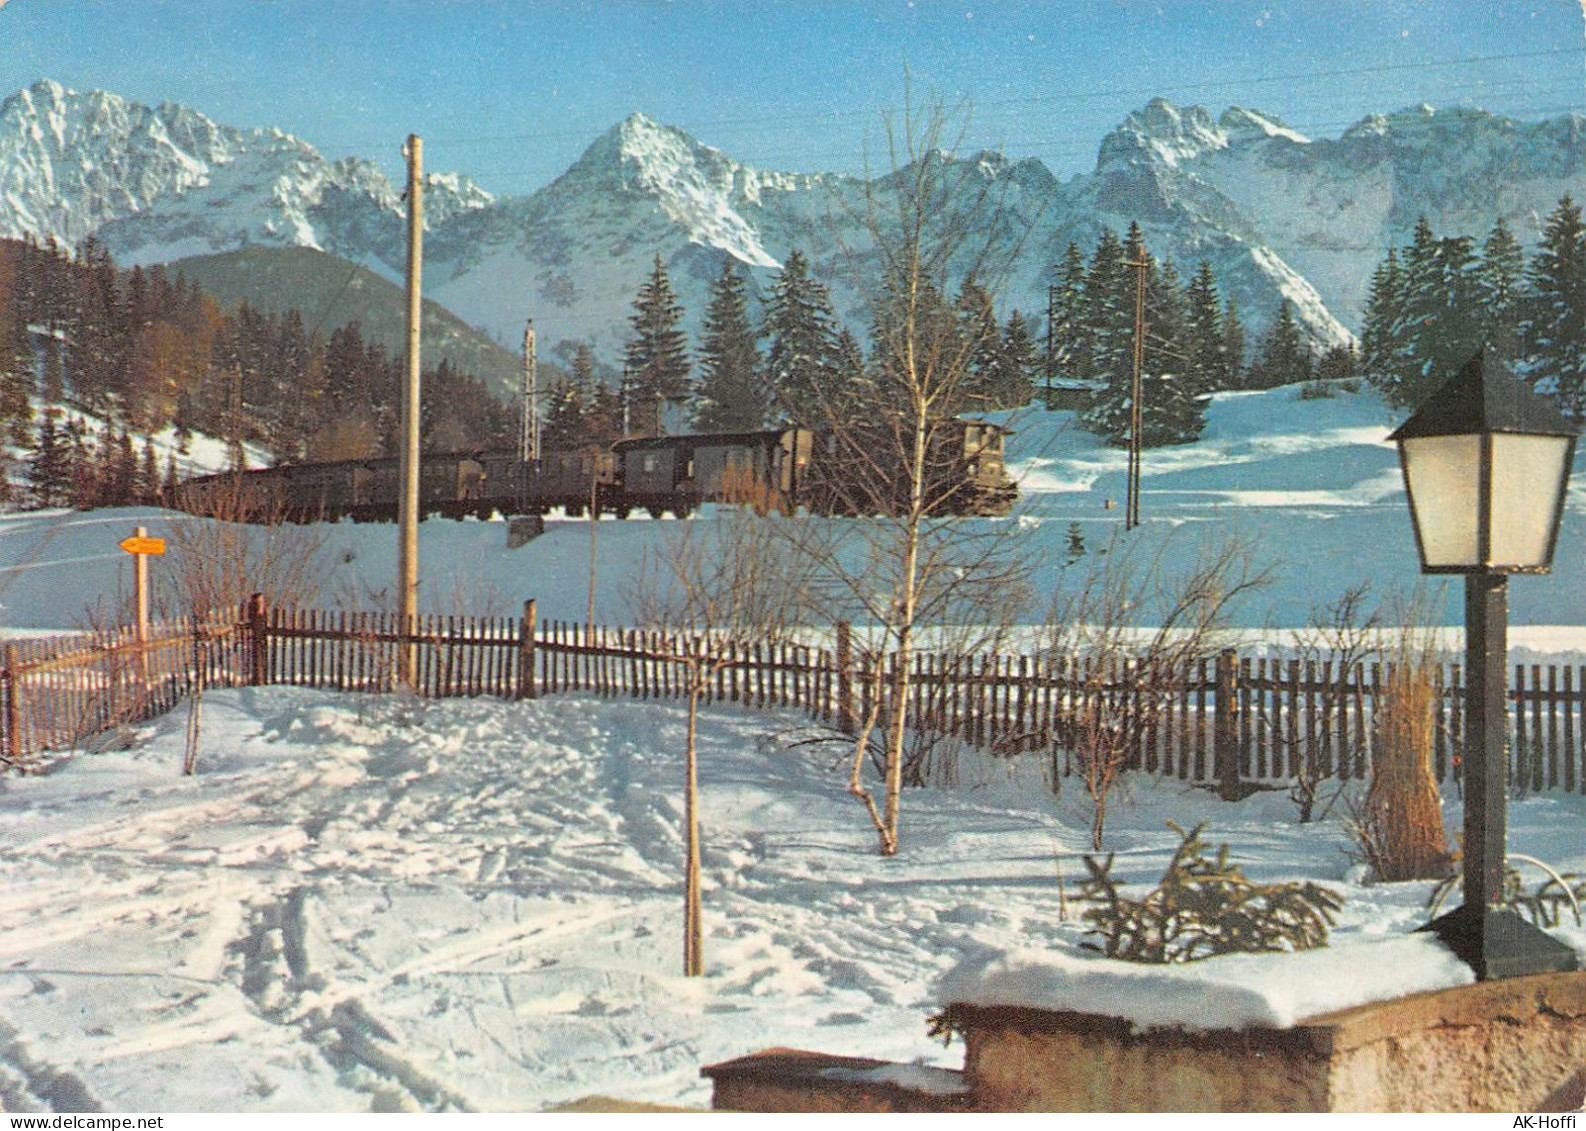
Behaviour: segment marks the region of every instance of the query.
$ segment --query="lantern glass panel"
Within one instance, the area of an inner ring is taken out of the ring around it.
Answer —
[[[1479,515],[1481,467],[1480,436],[1467,434],[1406,438],[1400,441],[1405,475],[1412,502],[1412,511],[1426,569],[1480,566]]]
[[[1491,520],[1491,544],[1488,564],[1501,568],[1547,567],[1570,444],[1568,437],[1507,434],[1492,435]]]

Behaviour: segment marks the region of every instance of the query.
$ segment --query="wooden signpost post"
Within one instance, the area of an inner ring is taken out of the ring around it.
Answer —
[[[134,586],[135,616],[140,672],[146,676],[147,659],[146,654],[149,632],[148,559],[149,555],[163,555],[167,549],[164,539],[149,536],[146,527],[136,527],[134,535],[123,540],[117,545],[134,558]]]

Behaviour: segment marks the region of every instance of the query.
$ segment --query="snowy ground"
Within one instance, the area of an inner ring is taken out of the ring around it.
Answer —
[[[1021,994],[1062,967],[1066,988],[1150,1020],[1165,1000],[1212,1021],[1294,1016],[1339,1000],[1168,986],[1152,977],[1125,988],[1079,950],[1084,925],[1060,915],[1058,872],[1077,887],[1089,815],[1073,783],[1054,798],[1033,765],[962,758],[956,787],[907,794],[900,856],[882,860],[832,750],[787,745],[798,717],[712,709],[701,727],[707,977],[681,978],[681,712],[674,707],[570,697],[517,704],[346,696],[281,688],[209,693],[199,775],[180,776],[186,710],[62,757],[38,776],[0,776],[0,1106],[7,1110],[201,1110],[536,1109],[590,1094],[704,1104],[699,1066],[777,1043],[957,1067],[962,1052],[926,1039],[925,1019],[942,1004],[944,979],[983,989],[998,978]],[[1248,626],[1302,624],[1309,607],[1363,576],[1386,588],[1416,573],[1383,407],[1365,394],[1309,403],[1282,391],[1220,397],[1202,443],[1147,456],[1144,540],[1215,528],[1245,529],[1288,565],[1267,609],[1249,614]],[[1178,840],[1165,823],[1200,823],[1258,878],[1310,878],[1332,885],[1346,900],[1319,985],[1392,949],[1407,981],[1458,977],[1422,942],[1386,942],[1424,921],[1428,884],[1365,886],[1350,861],[1340,802],[1320,824],[1301,827],[1282,793],[1227,804],[1177,783],[1137,781],[1110,817],[1106,846],[1126,879],[1153,883]],[[135,526],[191,521],[150,511],[0,517],[0,624],[12,636],[82,626],[87,605],[113,609],[127,594],[127,561],[114,545]],[[429,605],[440,612],[509,612],[534,595],[546,617],[581,619],[587,597],[588,523],[553,521],[544,538],[508,552],[501,523],[425,523],[421,548]],[[1073,521],[1094,549],[1115,529],[1123,463],[1059,413],[1025,418],[1013,459],[1026,484],[1020,522],[1056,564]],[[1516,582],[1516,636],[1546,655],[1575,655],[1586,639],[1586,590],[1577,575],[1586,539],[1577,489],[1552,578]],[[1586,872],[1586,797],[1527,797],[1511,807],[1511,849]],[[326,599],[390,585],[393,528],[342,524],[323,532]],[[601,522],[597,601],[604,618],[624,619],[622,582],[661,524]],[[1447,799],[1445,826],[1459,828],[1458,799]]]
[[[1237,611],[1240,625],[1263,631],[1304,626],[1315,608],[1365,580],[1379,597],[1407,590],[1421,578],[1394,449],[1385,439],[1397,421],[1376,396],[1362,391],[1307,401],[1291,387],[1262,392],[1220,394],[1213,402],[1205,435],[1195,444],[1146,452],[1142,480],[1144,525],[1131,538],[1149,552],[1165,544],[1170,561],[1208,539],[1237,537],[1253,544],[1259,564],[1273,566],[1275,583]],[[195,520],[156,510],[134,508],[86,513],[52,512],[0,516],[0,632],[79,627],[86,607],[123,608],[130,597],[130,561],[115,545],[139,524],[161,537]],[[1051,590],[1064,584],[1070,528],[1077,527],[1089,554],[1104,550],[1121,531],[1126,455],[1101,444],[1078,424],[1072,413],[1010,413],[1009,470],[1021,481],[1021,503],[1011,519],[971,521],[988,529],[1012,524],[1038,567],[1030,620],[1039,621]],[[508,549],[504,522],[425,522],[420,530],[421,612],[515,615],[526,598],[536,598],[542,618],[584,621],[590,596],[591,524],[552,516],[545,534],[519,549]],[[1586,653],[1586,632],[1558,631],[1586,627],[1586,478],[1577,475],[1561,531],[1553,574],[1516,579],[1510,594],[1512,643],[1548,654]],[[396,539],[391,525],[343,523],[312,528],[322,586],[313,599],[325,607],[363,604],[394,586]],[[596,525],[595,619],[608,623],[629,623],[629,579],[666,525],[639,518]],[[1433,585],[1445,625],[1462,622],[1462,595],[1457,585]],[[168,558],[153,564],[155,580],[180,566]]]
[[[78,755],[40,776],[0,779],[0,924],[8,955],[0,971],[0,1099],[6,1110],[201,1110],[536,1109],[589,1094],[704,1104],[699,1066],[776,1043],[955,1066],[962,1055],[925,1037],[944,974],[1002,951],[1076,953],[1082,925],[1060,920],[1057,869],[1076,887],[1087,822],[1076,788],[1055,799],[998,763],[964,762],[960,789],[908,794],[902,854],[883,860],[829,753],[784,745],[795,718],[716,709],[702,727],[707,977],[681,978],[680,711],[573,697],[524,704],[347,697],[289,689],[212,692],[204,704],[204,753],[197,777],[181,777],[183,710],[125,739],[127,748]],[[1405,932],[1425,919],[1426,884],[1363,886],[1354,880],[1340,820],[1300,828],[1282,794],[1226,805],[1175,783],[1138,783],[1107,835],[1123,876],[1153,882],[1177,839],[1164,823],[1211,820],[1211,839],[1230,842],[1255,877],[1317,877],[1345,895],[1337,949]],[[1512,844],[1564,867],[1586,870],[1586,799],[1553,795],[1514,806]],[[1159,984],[1113,999],[1125,1008],[1162,998]],[[1407,980],[1428,960],[1398,959]]]

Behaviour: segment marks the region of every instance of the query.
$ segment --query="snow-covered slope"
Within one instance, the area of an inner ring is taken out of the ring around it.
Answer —
[[[1237,538],[1249,543],[1255,564],[1273,567],[1272,584],[1239,609],[1239,623],[1251,629],[1304,627],[1315,608],[1365,580],[1379,599],[1404,592],[1421,580],[1394,447],[1386,439],[1396,420],[1376,395],[1340,389],[1328,399],[1306,399],[1297,387],[1217,395],[1202,439],[1195,444],[1147,450],[1143,468],[1142,528],[1125,538],[1121,529],[1127,456],[1103,445],[1069,413],[1010,413],[1009,468],[1020,481],[1021,499],[1012,518],[965,520],[989,530],[1010,528],[1036,568],[1028,621],[1039,624],[1054,589],[1076,584],[1085,568],[1068,566],[1071,530],[1078,530],[1089,562],[1111,549],[1115,537],[1138,545],[1147,559],[1160,547],[1175,569],[1209,539]],[[427,612],[512,614],[531,596],[545,617],[582,622],[589,598],[590,524],[551,516],[545,534],[519,549],[508,549],[504,523],[428,521],[420,526],[421,606]],[[140,523],[159,533],[170,524],[197,521],[152,510],[24,514],[0,518],[0,625],[17,631],[75,627],[87,606],[115,607],[130,587],[129,566],[114,544]],[[1516,579],[1510,597],[1515,644],[1553,653],[1586,650],[1586,480],[1577,475],[1565,516],[1553,574]],[[397,572],[395,527],[346,523],[318,528],[320,603],[338,604],[388,589]],[[634,519],[597,524],[596,617],[605,623],[630,623],[634,577],[674,524]],[[1448,625],[1462,624],[1461,591],[1435,583],[1430,591]],[[69,569],[73,584],[63,588],[56,567]]]

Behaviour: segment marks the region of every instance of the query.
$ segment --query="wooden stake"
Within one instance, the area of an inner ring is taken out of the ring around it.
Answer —
[[[417,527],[419,520],[419,436],[420,402],[423,205],[422,140],[416,135],[409,135],[404,151],[408,164],[408,250],[406,280],[406,366],[401,398],[402,436],[400,454],[399,540],[398,600],[402,633],[412,634],[416,616],[417,562]],[[404,641],[398,648],[399,679],[406,685],[414,686],[416,649],[413,643]]]

